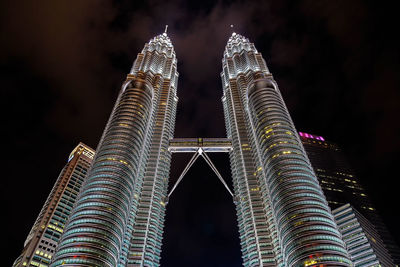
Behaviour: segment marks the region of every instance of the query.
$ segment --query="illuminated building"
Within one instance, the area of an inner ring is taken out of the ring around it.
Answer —
[[[349,165],[343,153],[336,143],[327,141],[323,137],[301,132],[299,132],[300,137],[326,197],[330,207],[334,209],[349,203],[362,214],[374,225],[385,245],[395,263],[399,265],[400,254],[400,250],[391,236],[361,183],[356,175]]]
[[[178,99],[176,95],[178,74],[176,70],[177,59],[171,42],[166,32],[153,38],[138,55],[129,74],[121,89],[115,105],[101,139],[88,177],[70,217],[51,266],[148,266],[159,265],[166,199],[171,154],[168,150],[169,139],[173,136],[176,108]]]
[[[394,266],[394,264],[374,226],[362,215],[349,204],[346,204],[332,211],[343,238],[347,246],[347,248],[355,267],[386,266]]]
[[[178,99],[176,95],[178,74],[176,70],[177,62],[172,44],[166,32],[152,39],[138,55],[123,85],[100,142],[90,170],[65,228],[51,266],[159,266],[166,204],[171,194],[195,160],[202,156],[217,175],[233,198],[236,205],[244,266],[350,266],[351,262],[326,200],[315,176],[276,84],[266,66],[264,59],[247,39],[234,33],[229,40],[224,54],[222,78],[223,84],[223,103],[228,138],[173,138],[176,108]],[[231,192],[208,156],[209,152],[229,152],[235,193]],[[195,153],[169,194],[167,193],[171,154],[176,152]]]
[[[228,42],[224,53],[222,74],[223,94],[222,99],[226,124],[227,136],[232,142],[233,149],[230,153],[230,158],[243,260],[244,266],[348,266],[352,264],[325,197],[303,148],[302,144],[276,83],[268,69],[264,60],[253,44],[246,38],[234,32]]]
[[[24,248],[21,254],[14,263],[13,266],[38,266],[43,267],[48,266],[53,255],[56,247],[63,232],[66,221],[70,214],[93,158],[95,151],[81,142],[71,153],[67,163],[62,170],[55,184],[31,230],[24,244]]]

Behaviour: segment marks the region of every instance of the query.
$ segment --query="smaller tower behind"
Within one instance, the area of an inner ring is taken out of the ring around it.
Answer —
[[[362,215],[349,204],[346,204],[342,206],[332,211],[332,212],[345,242],[350,255],[355,267],[380,266],[394,266],[394,264],[373,224],[372,224]]]
[[[70,154],[67,163],[62,170],[55,184],[31,230],[24,244],[23,250],[21,254],[15,261],[13,267],[22,266],[39,266],[43,267],[48,266],[52,257],[64,228],[66,222],[75,203],[76,199],[91,163],[95,153],[93,149],[83,143],[79,143]]]
[[[349,203],[372,223],[382,239],[385,246],[392,258],[395,264],[399,265],[400,259],[400,249],[392,237],[362,184],[360,180],[350,166],[344,154],[338,145],[320,136],[300,132],[299,134],[303,145],[311,162],[323,191],[331,209],[335,209]]]

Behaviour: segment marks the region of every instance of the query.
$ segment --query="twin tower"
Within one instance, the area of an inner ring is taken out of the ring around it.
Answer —
[[[138,55],[124,83],[98,146],[92,165],[57,249],[51,266],[159,266],[164,222],[168,193],[169,172],[172,152],[192,149],[196,156],[205,154],[228,147],[234,189],[233,198],[235,204],[244,266],[352,266],[351,262],[326,200],[309,161],[277,85],[262,56],[248,39],[234,32],[229,39],[224,52],[221,76],[223,89],[222,100],[226,125],[227,139],[199,139],[196,145],[189,141],[173,139],[176,109],[178,100],[177,93],[178,72],[175,51],[166,32],[153,38]]]

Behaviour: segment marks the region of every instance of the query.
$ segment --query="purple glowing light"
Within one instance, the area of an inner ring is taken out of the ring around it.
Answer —
[[[307,133],[299,132],[299,134],[302,138],[303,137],[311,139],[315,139],[321,141],[325,141],[325,139],[321,136],[315,136]]]

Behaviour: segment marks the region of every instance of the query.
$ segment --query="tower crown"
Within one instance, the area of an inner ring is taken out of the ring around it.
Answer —
[[[166,32],[163,33],[156,36],[150,40],[149,45],[151,47],[155,45],[160,45],[165,46],[169,48],[173,48],[172,42],[171,41]]]
[[[240,73],[244,74],[250,71],[254,73],[257,72],[261,72],[269,75],[269,71],[265,62],[260,53],[259,54],[253,43],[250,42],[249,39],[235,32],[233,32],[229,39],[225,48],[223,60],[222,59],[223,67],[223,71],[221,74],[225,86],[227,86],[229,82],[229,79],[236,77]]]
[[[240,53],[244,50],[248,52],[249,51],[253,51],[254,53],[258,53],[253,43],[250,42],[249,39],[235,32],[233,32],[229,39],[225,48],[224,56],[232,57],[235,53]]]
[[[138,56],[134,63],[132,68],[130,74],[136,75],[139,71],[142,72],[150,72],[154,75],[155,74],[161,74],[165,78],[171,79],[174,87],[176,88],[177,84],[176,85],[178,75],[176,71],[177,60],[175,53],[174,48],[170,39],[167,34],[167,26],[165,30],[162,34],[160,34],[154,37],[147,43],[145,45],[142,51]]]

